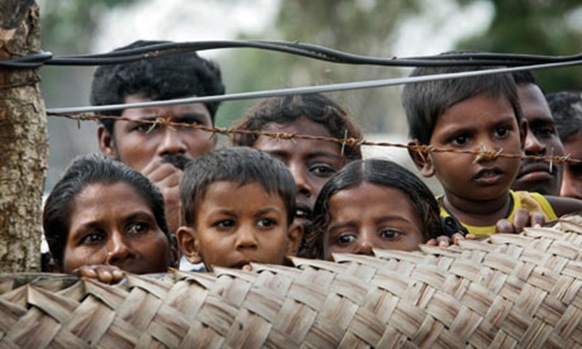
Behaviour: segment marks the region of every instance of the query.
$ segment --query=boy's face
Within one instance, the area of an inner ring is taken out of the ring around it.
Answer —
[[[268,193],[258,182],[252,182],[241,186],[235,181],[221,181],[211,184],[198,206],[195,222],[195,227],[181,227],[177,233],[179,244],[185,256],[194,264],[203,261],[209,270],[214,266],[234,268],[240,268],[252,262],[270,264],[282,264],[286,255],[296,253],[302,233],[301,225],[294,225],[288,226],[287,217],[287,209],[278,193]]]
[[[424,229],[408,197],[399,190],[369,183],[364,183],[356,187],[339,191],[330,198],[328,208],[328,213],[330,220],[324,234],[323,247],[325,259],[331,260],[332,253],[372,254],[372,248],[409,251],[416,250],[423,241],[422,233]]]
[[[180,155],[191,159],[206,153],[214,148],[216,140],[212,133],[196,129],[180,127],[166,127],[159,125],[146,124],[123,121],[115,121],[114,126],[114,134],[110,135],[102,126],[99,130],[99,141],[102,152],[143,173],[147,165],[154,162],[162,163],[163,158],[172,155]],[[212,127],[212,121],[208,110],[204,104],[197,103],[157,107],[149,107],[125,109],[121,116],[129,119],[154,121],[158,118],[174,122]],[[126,103],[150,102],[151,99],[132,95],[125,98]]]
[[[502,97],[497,98],[482,94],[465,100],[454,105],[443,113],[437,121],[430,140],[430,145],[439,148],[450,148],[458,150],[470,150],[501,151],[507,154],[522,154],[521,131],[525,135],[525,124],[518,125],[514,111],[508,100]],[[427,177],[435,175],[440,182],[447,196],[455,196],[464,200],[486,201],[496,199],[506,195],[518,172],[521,160],[517,158],[499,157],[490,161],[484,158],[478,159],[476,155],[447,152],[432,152],[421,167],[421,173]]]

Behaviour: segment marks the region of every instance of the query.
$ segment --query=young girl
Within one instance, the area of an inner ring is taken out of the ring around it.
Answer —
[[[145,176],[121,163],[109,159],[101,155],[94,154],[81,157],[74,161],[56,185],[47,199],[43,214],[43,224],[44,232],[52,257],[50,271],[69,273],[95,278],[107,283],[119,281],[123,276],[122,270],[137,274],[166,272],[168,267],[175,264],[177,251],[169,234],[164,211],[164,202],[160,191]]]
[[[304,239],[310,238],[313,207],[318,194],[323,186],[331,177],[337,171],[350,161],[363,158],[359,145],[342,144],[316,139],[281,139],[255,134],[235,134],[232,140],[233,145],[251,147],[264,151],[281,160],[290,170],[296,183],[296,203],[295,222],[304,225]],[[242,121],[234,126],[233,130],[260,131],[304,135],[316,137],[331,137],[339,139],[361,139],[361,133],[343,109],[330,99],[320,94],[307,94],[268,98],[250,110]],[[298,255],[312,257],[306,249],[304,241]]]
[[[394,162],[378,159],[353,161],[339,171],[323,187],[316,202],[314,216],[318,233],[313,248],[317,250],[322,258],[332,260],[332,253],[372,254],[372,248],[383,249],[391,249],[409,251],[418,249],[418,245],[443,234],[437,201],[426,185],[412,173]]]

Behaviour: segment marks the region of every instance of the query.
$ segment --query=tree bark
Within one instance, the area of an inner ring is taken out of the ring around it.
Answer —
[[[47,166],[48,150],[48,135],[45,108],[39,85],[39,79],[35,69],[16,69],[0,67],[0,273],[40,271],[41,212],[42,197]],[[40,51],[40,24],[38,7],[33,0],[0,0],[0,60],[6,60],[12,57],[23,56]]]

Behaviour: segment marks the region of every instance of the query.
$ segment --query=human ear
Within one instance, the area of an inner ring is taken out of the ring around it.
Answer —
[[[528,132],[528,123],[526,119],[524,118],[523,117],[520,121],[519,126],[520,139],[521,149],[524,150],[525,148],[525,144]]]
[[[409,155],[419,171],[424,177],[428,178],[434,176],[435,172],[432,162],[431,154],[418,149],[419,143],[417,142],[408,142],[408,151]]]
[[[202,262],[202,258],[200,252],[200,247],[198,241],[196,238],[196,230],[190,227],[186,226],[182,226],[177,229],[176,234],[177,244],[183,255],[187,258],[190,263],[195,264]]]
[[[114,141],[110,132],[106,129],[104,125],[100,124],[97,130],[99,146],[101,152],[108,157],[113,158],[115,153],[114,150],[115,150]]]
[[[288,236],[287,255],[291,256],[295,256],[297,254],[303,234],[304,230],[302,224],[292,223],[288,230],[287,234]]]

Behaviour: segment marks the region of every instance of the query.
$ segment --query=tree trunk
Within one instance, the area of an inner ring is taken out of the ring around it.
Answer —
[[[0,273],[38,271],[40,267],[41,208],[48,154],[48,140],[44,101],[41,95],[38,76],[35,69],[15,69],[0,67]],[[0,0],[0,60],[6,60],[12,57],[23,56],[40,51],[40,26],[38,6],[31,0]]]

